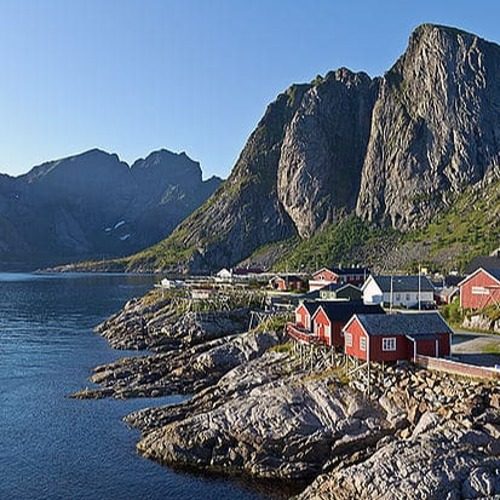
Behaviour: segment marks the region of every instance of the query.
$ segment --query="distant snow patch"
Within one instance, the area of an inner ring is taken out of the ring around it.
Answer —
[[[120,237],[120,240],[123,241],[124,241],[130,238],[130,234],[126,234],[126,235]]]
[[[122,220],[118,222],[117,222],[114,227],[113,229],[116,229],[120,227],[126,223],[124,222],[126,221]]]

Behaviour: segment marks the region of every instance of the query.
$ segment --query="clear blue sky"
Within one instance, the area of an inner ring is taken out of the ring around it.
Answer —
[[[494,41],[500,41],[500,2],[496,0],[349,0],[302,1],[284,0],[0,0],[0,171],[18,175],[39,162],[62,157],[95,147],[118,153],[120,157],[129,162],[161,147],[186,152],[201,163],[206,175],[227,176],[246,140],[269,102],[291,83],[311,80],[317,75],[342,66],[376,75],[383,73],[404,50],[410,31],[424,21],[458,26]]]

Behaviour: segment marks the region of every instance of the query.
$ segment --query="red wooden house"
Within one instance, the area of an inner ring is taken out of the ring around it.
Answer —
[[[295,323],[289,326],[289,331],[293,329],[304,334],[309,335],[311,342],[321,343],[330,346],[343,347],[344,343],[342,333],[342,329],[352,316],[357,313],[370,314],[384,314],[383,309],[378,305],[366,305],[361,301],[340,301],[304,301],[295,309]]]
[[[312,276],[311,280],[309,280],[309,290],[312,291],[316,290],[330,284],[344,284],[349,283],[357,286],[361,286],[370,273],[369,269],[365,267],[346,267],[348,268],[339,267],[337,268],[323,268],[315,272]]]
[[[277,275],[272,278],[269,282],[270,286],[276,290],[283,291],[303,291],[306,287],[306,282],[300,276],[292,275]]]
[[[383,309],[378,305],[367,305],[360,301],[325,301],[320,303],[312,317],[312,331],[318,338],[320,342],[330,346],[340,347],[344,347],[344,340],[342,330],[346,324],[354,314],[384,314]]]
[[[295,324],[299,327],[303,329],[308,331],[312,331],[312,316],[316,310],[318,306],[317,302],[308,301],[304,301],[299,304],[295,311]]]
[[[462,308],[469,309],[480,309],[493,304],[500,304],[500,269],[486,268],[481,267],[468,276],[459,283],[460,293],[460,304]]]
[[[397,314],[391,315],[371,315],[361,314],[353,316],[343,329],[346,354],[365,361],[388,362],[414,359],[417,354],[435,357],[449,356],[451,348],[451,337],[453,332],[438,312],[429,312],[427,313]]]

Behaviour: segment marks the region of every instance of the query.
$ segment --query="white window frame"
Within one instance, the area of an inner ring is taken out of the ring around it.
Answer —
[[[352,347],[353,341],[352,334],[347,332],[346,332],[344,337],[345,339],[345,346],[348,347]]]
[[[472,294],[475,295],[489,295],[490,293],[488,289],[482,286],[472,286],[471,291]]]
[[[359,339],[359,349],[362,351],[366,352],[367,348],[367,340],[365,336],[361,336]]]
[[[388,352],[392,352],[396,351],[397,347],[397,341],[396,337],[383,337],[382,340],[382,351]]]

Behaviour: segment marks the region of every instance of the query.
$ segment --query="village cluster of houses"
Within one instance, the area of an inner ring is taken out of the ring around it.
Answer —
[[[431,311],[440,299],[440,289],[428,277],[421,275],[382,276],[372,275],[367,268],[322,269],[313,274],[308,284],[308,291],[295,310],[295,320],[287,325],[287,332],[292,339],[301,343],[322,345],[342,351],[347,355],[362,361],[387,362],[416,359],[417,356],[446,357],[451,354],[452,331],[438,311]],[[459,296],[461,307],[468,309],[481,309],[492,305],[500,308],[500,259],[492,258],[473,269],[466,277],[456,279],[456,289]]]

